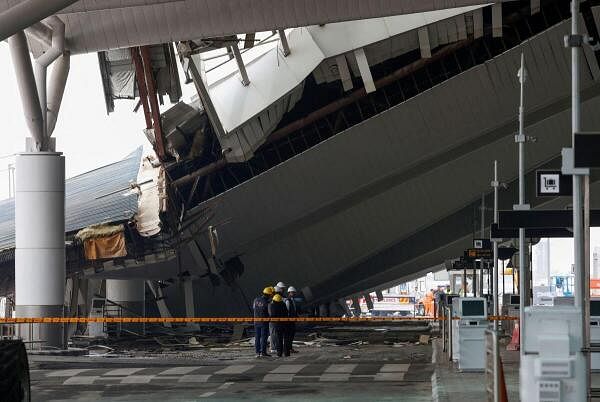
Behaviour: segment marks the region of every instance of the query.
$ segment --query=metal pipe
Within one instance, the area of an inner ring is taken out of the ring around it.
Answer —
[[[11,7],[0,14],[0,42],[22,30],[56,13],[79,0],[25,0]]]
[[[590,180],[586,175],[573,175],[573,221],[574,255],[575,306],[580,308],[582,316],[582,348],[587,351],[589,344],[589,326],[588,321],[590,316],[586,314],[589,295],[589,270],[586,270],[586,261],[590,257],[585,252],[585,244],[586,238],[583,209],[584,205],[583,195],[584,179]],[[572,145],[575,149],[575,134],[581,130],[580,91],[580,76],[581,46],[571,46],[572,78]],[[579,36],[579,0],[571,0],[571,35],[573,39]],[[589,353],[585,352],[584,357],[586,364],[586,371],[583,376],[584,380],[583,386],[586,391],[586,400],[589,400],[590,378],[590,370]]]
[[[499,401],[500,387],[499,365],[498,352],[499,354],[498,335],[498,320],[493,320],[494,342],[494,384],[493,382],[494,401]],[[493,313],[495,316],[499,316],[498,286],[498,243],[496,239],[493,239]],[[498,222],[498,189],[499,185],[498,176],[498,163],[496,159],[494,162],[494,179],[491,186],[494,188],[494,204],[493,221],[496,225]]]
[[[519,200],[518,209],[526,209],[525,200],[525,151],[524,147],[525,143],[524,122],[524,87],[526,80],[526,74],[524,56],[525,55],[521,54],[521,66],[519,71],[520,91],[519,122],[519,134],[515,137],[518,144],[519,164]],[[522,359],[524,352],[524,329],[525,325],[524,318],[524,308],[529,305],[528,268],[526,262],[525,229],[519,227],[519,279],[520,301],[520,319],[519,323],[520,329],[520,353]]]
[[[66,51],[54,62],[51,74],[48,91],[47,108],[47,133],[48,137],[52,136],[55,128],[66,85],[67,80],[70,69],[70,51]]]
[[[485,194],[482,193],[481,204],[480,231],[480,235],[481,239],[485,239]],[[484,293],[484,261],[482,258],[480,261],[480,269],[479,276],[480,284],[479,288],[480,296],[483,297]]]
[[[498,279],[498,243],[495,238],[493,241],[493,281],[492,279],[493,287],[493,311],[494,315],[499,316],[498,288],[499,286]],[[494,190],[494,210],[493,221],[496,225],[498,222],[498,189],[499,185],[498,178],[498,163],[495,159],[494,164],[494,180],[492,183]],[[493,323],[493,327],[496,332],[498,329],[498,322],[496,319]]]
[[[43,126],[43,119],[32,66],[27,43],[26,36],[22,30],[9,38],[9,46],[23,108],[24,116],[31,135],[35,142],[35,146],[36,150],[41,150],[44,145]]]

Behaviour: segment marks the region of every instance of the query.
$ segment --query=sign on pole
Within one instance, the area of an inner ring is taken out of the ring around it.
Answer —
[[[465,250],[464,255],[465,259],[469,260],[482,259],[493,259],[493,254],[492,250],[488,249],[480,249],[473,248]]]
[[[572,181],[572,175],[563,175],[560,170],[536,170],[536,191],[537,197],[572,196],[572,190],[573,186]]]
[[[492,248],[491,241],[490,239],[474,239],[473,242],[473,248],[478,249],[490,249]]]

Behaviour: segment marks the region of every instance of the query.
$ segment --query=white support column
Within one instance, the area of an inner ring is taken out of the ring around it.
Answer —
[[[49,152],[20,153],[16,158],[16,184],[15,217],[16,239],[15,270],[16,317],[59,317],[63,315],[63,308],[65,288],[65,249],[64,238],[65,228],[64,197],[65,161],[61,153]],[[28,340],[43,340],[47,346],[63,347],[62,324],[25,324],[20,327],[20,336]]]

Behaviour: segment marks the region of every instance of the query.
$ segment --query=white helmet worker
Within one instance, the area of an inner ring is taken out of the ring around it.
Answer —
[[[288,293],[293,292],[297,292],[296,288],[292,286],[291,285],[288,289]]]
[[[281,281],[277,283],[276,287],[279,287],[284,289],[288,287],[287,286],[283,281],[282,283]]]

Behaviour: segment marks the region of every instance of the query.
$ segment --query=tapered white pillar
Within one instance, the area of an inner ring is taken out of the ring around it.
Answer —
[[[16,160],[15,224],[16,236],[15,273],[15,283],[16,313],[17,317],[63,317],[65,285],[65,244],[64,240],[65,228],[65,160],[61,153],[51,152],[32,152],[17,155]],[[63,326],[59,324],[22,324],[19,329],[19,335],[27,341],[44,341],[43,346],[63,347]]]

